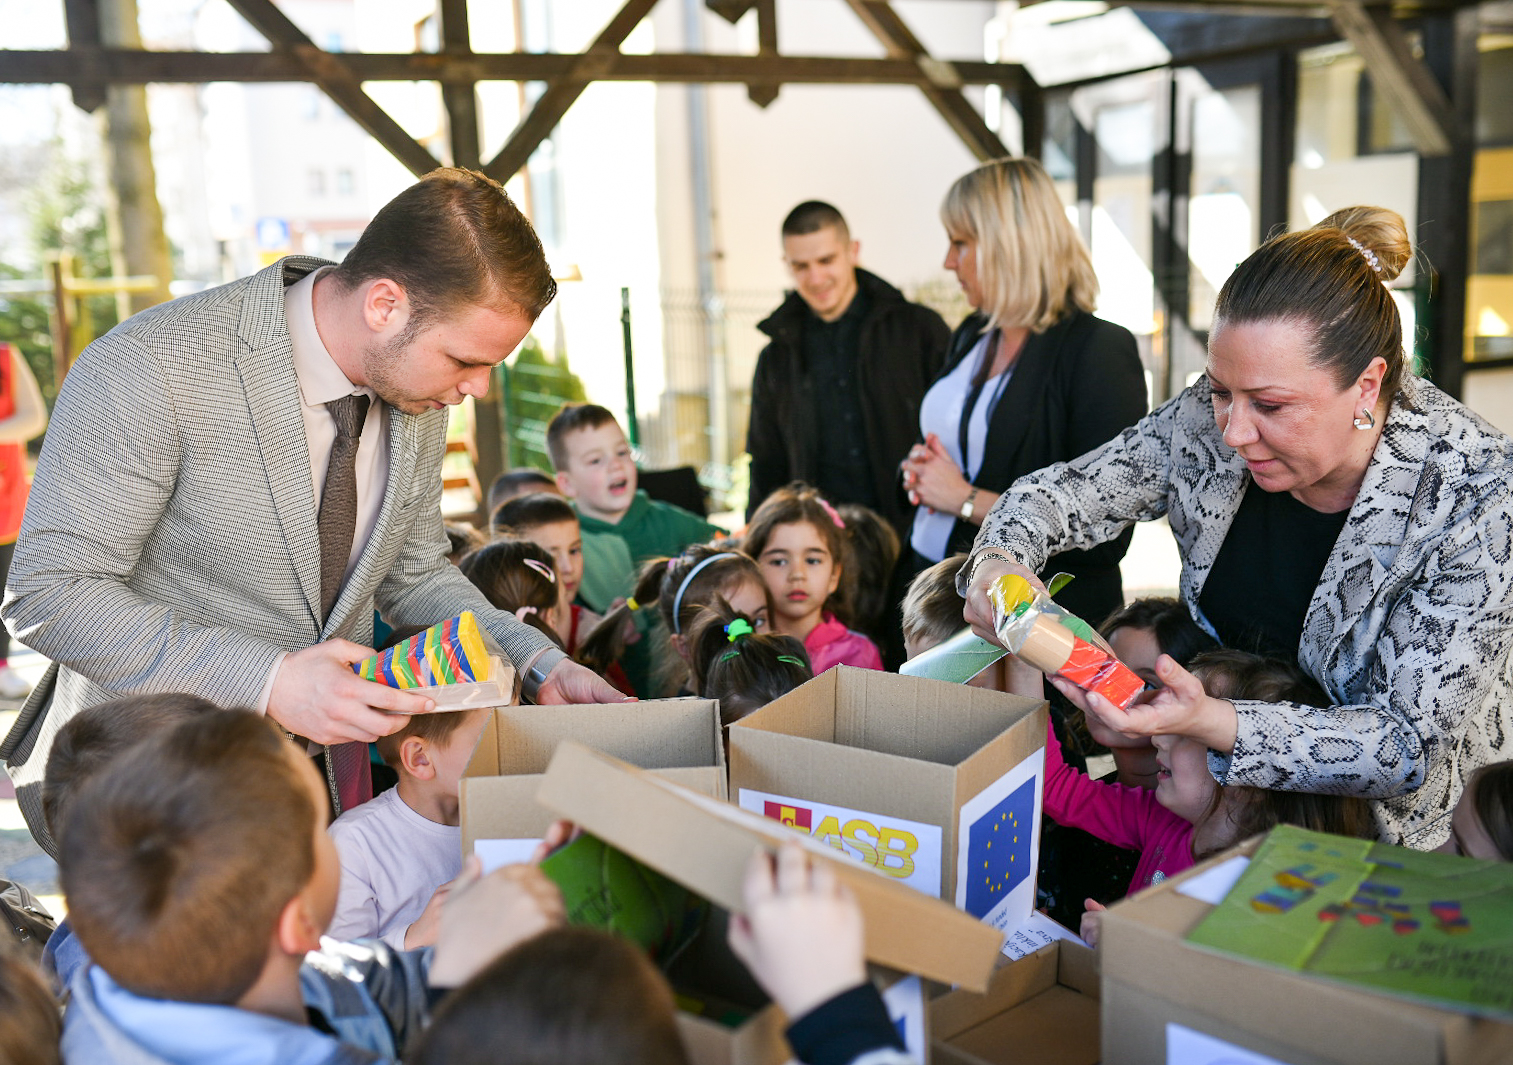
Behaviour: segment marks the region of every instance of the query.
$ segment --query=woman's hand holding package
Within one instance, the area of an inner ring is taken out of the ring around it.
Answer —
[[[1156,672],[1164,687],[1144,695],[1124,711],[1098,694],[1084,691],[1065,679],[1053,677],[1050,682],[1072,703],[1098,719],[1105,727],[1128,736],[1182,735],[1200,741],[1212,750],[1227,754],[1233,751],[1237,735],[1238,721],[1236,709],[1230,701],[1209,697],[1200,681],[1169,656],[1161,655],[1156,662]]]

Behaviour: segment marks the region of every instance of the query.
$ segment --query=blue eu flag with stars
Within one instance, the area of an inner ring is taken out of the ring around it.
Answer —
[[[1031,845],[1037,781],[1032,777],[971,824],[967,842],[965,910],[981,919],[1032,873]]]

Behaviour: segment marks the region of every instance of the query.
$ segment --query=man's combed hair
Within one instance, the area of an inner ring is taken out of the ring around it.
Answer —
[[[315,860],[313,841],[320,814],[294,748],[272,721],[247,710],[200,714],[134,746],[84,784],[64,813],[60,843],[60,874],[75,932],[95,963],[130,992],[147,997],[215,1004],[233,1004],[250,988],[263,969],[282,909],[311,882]]]
[[[812,200],[797,205],[785,218],[781,230],[783,237],[807,235],[829,227],[836,227],[843,242],[849,241],[850,235],[848,226],[840,211],[830,204],[822,201]]]
[[[587,403],[568,403],[563,406],[549,422],[546,434],[546,445],[550,459],[555,470],[560,472],[566,467],[567,456],[564,440],[567,435],[575,431],[598,428],[611,423],[618,424],[614,414],[605,407]]]
[[[439,167],[402,192],[378,212],[332,275],[347,292],[382,277],[400,284],[411,302],[411,330],[460,308],[516,306],[534,321],[555,296],[557,288],[537,233],[499,183],[476,171]]]

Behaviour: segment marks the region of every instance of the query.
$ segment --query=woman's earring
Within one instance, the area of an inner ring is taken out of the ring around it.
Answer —
[[[1373,412],[1367,408],[1362,408],[1360,412],[1353,420],[1354,429],[1362,431],[1372,429],[1376,424]]]

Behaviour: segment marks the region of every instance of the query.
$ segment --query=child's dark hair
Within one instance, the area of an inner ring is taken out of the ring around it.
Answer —
[[[894,570],[901,552],[901,541],[895,528],[877,512],[861,504],[845,504],[836,508],[845,525],[844,530],[849,544],[851,565],[843,569],[841,591],[843,601],[850,610],[852,624],[869,635],[878,636],[893,603],[890,598]]]
[[[1230,842],[1236,842],[1267,831],[1279,824],[1291,824],[1316,831],[1357,838],[1375,838],[1376,828],[1369,801],[1359,796],[1309,793],[1230,785],[1216,791],[1210,815],[1224,802],[1226,793],[1238,793],[1245,801],[1231,805],[1227,813],[1231,828]],[[1197,654],[1189,667],[1209,695],[1217,698],[1296,703],[1314,706],[1328,705],[1329,699],[1316,682],[1295,663],[1225,648]],[[1194,854],[1199,860],[1223,848],[1217,847],[1204,854]]]
[[[964,603],[955,586],[955,576],[968,559],[967,554],[957,554],[923,570],[911,581],[902,604],[902,632],[907,644],[933,646],[950,638],[967,626],[963,613]]]
[[[701,611],[688,631],[694,693],[719,702],[722,725],[729,725],[813,678],[810,660],[801,642],[787,635],[756,632],[753,619],[736,611],[722,596]]]
[[[60,1061],[61,1018],[58,1003],[48,989],[38,969],[12,948],[0,948],[0,1062],[30,1065],[54,1065]]]
[[[325,803],[311,765],[272,720],[245,709],[197,714],[127,749],[82,785],[61,820],[59,870],[73,928],[94,962],[126,990],[143,997],[228,1005],[242,997],[262,973],[281,910],[309,884],[316,871],[315,834],[324,823]]]
[[[557,605],[559,592],[551,555],[534,542],[527,540],[501,540],[492,542],[465,556],[458,564],[461,571],[497,609],[512,613],[528,608],[532,609],[521,616],[521,620],[543,632],[561,647],[562,641],[547,619]]]
[[[570,433],[581,430],[598,428],[608,424],[619,424],[614,414],[605,407],[587,403],[567,403],[562,406],[549,422],[546,432],[546,445],[553,468],[560,473],[565,469],[568,459],[563,439]]]
[[[493,513],[491,519],[491,530],[496,535],[507,534],[527,538],[530,530],[546,525],[570,522],[577,525],[579,519],[577,513],[568,501],[560,495],[546,492],[534,492],[505,500]]]
[[[1473,810],[1490,840],[1504,861],[1513,861],[1513,760],[1482,766],[1473,774],[1467,784],[1472,793]]]
[[[455,564],[466,554],[482,546],[486,540],[471,523],[448,521],[443,524],[449,541],[448,559]]]
[[[569,927],[546,931],[512,948],[447,997],[434,1014],[432,1022],[405,1059],[410,1065],[584,1065],[687,1065],[688,1060],[674,1018],[675,1005],[671,989],[644,952],[623,939],[599,930]]]
[[[502,473],[496,477],[490,486],[487,495],[487,506],[490,514],[494,513],[501,504],[520,495],[543,492],[552,493],[557,492],[556,483],[551,474],[531,467],[520,467]]]
[[[759,561],[775,529],[781,525],[807,523],[817,530],[841,575],[842,583],[826,601],[825,608],[846,623],[852,623],[852,614],[844,594],[846,575],[852,567],[849,541],[846,534],[844,521],[834,507],[820,495],[816,488],[800,482],[794,482],[771,493],[757,509],[747,527],[743,541],[744,549],[751,558]]]
[[[192,716],[219,709],[214,704],[198,696],[176,693],[124,697],[87,708],[72,718],[57,732],[45,768],[41,800],[44,819],[50,833],[56,838],[73,796],[90,778],[132,746]]]
[[[1106,618],[1097,630],[1106,639],[1122,627],[1150,630],[1159,649],[1185,668],[1199,654],[1219,650],[1219,643],[1194,622],[1185,604],[1179,599],[1167,597],[1144,597],[1125,605]]]
[[[654,608],[669,635],[686,635],[701,609],[713,601],[716,596],[728,595],[748,579],[760,587],[771,602],[756,562],[743,552],[727,550],[723,545],[696,544],[674,559],[656,558],[645,564],[640,572],[632,597],[610,613],[581,641],[576,660],[601,674],[625,652],[624,629],[634,613]]]

